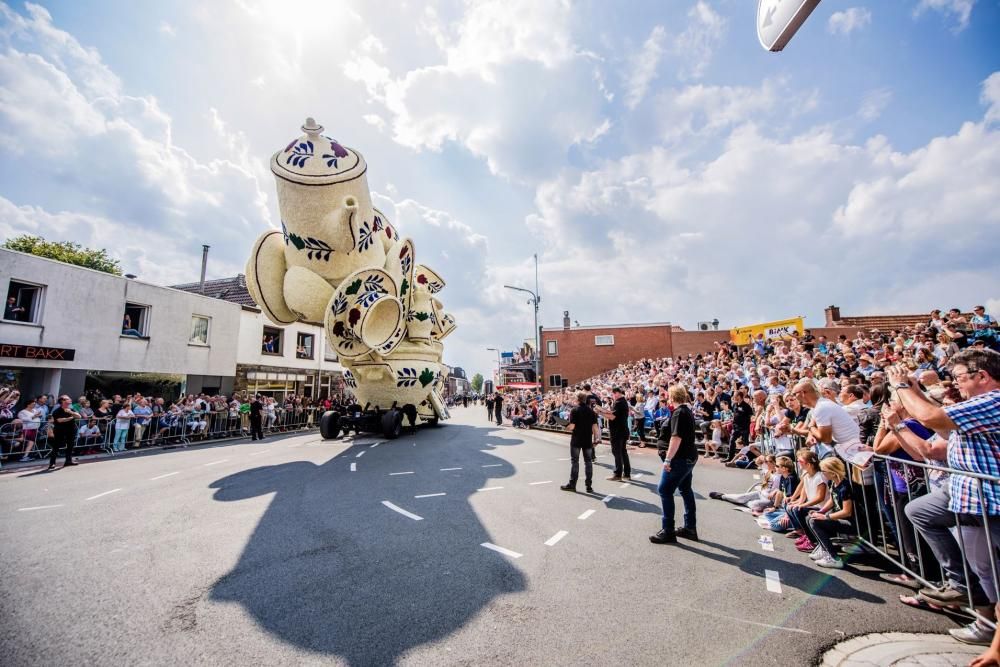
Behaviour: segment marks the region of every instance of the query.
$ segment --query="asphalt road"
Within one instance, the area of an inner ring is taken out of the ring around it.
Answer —
[[[6,665],[348,664],[703,665],[803,665],[844,636],[885,631],[943,631],[954,623],[898,603],[900,589],[877,580],[877,570],[861,563],[839,573],[818,569],[783,537],[775,536],[773,553],[761,549],[757,524],[733,506],[706,499],[710,490],[743,490],[752,483],[752,474],[704,461],[695,470],[701,542],[659,547],[646,540],[659,527],[658,460],[649,450],[635,452],[632,485],[604,481],[610,469],[600,467],[595,495],[559,491],[568,476],[568,441],[562,436],[489,425],[483,407],[455,408],[452,422],[389,442],[367,436],[354,442],[323,441],[315,434],[171,451],[127,459],[105,460],[64,470],[0,475],[2,564],[0,660]],[[610,466],[609,448],[604,446],[600,465]]]

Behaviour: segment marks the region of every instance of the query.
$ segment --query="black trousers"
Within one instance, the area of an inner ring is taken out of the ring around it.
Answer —
[[[639,417],[635,419],[635,429],[640,442],[645,442],[645,417]]]
[[[255,417],[251,415],[250,419],[251,433],[251,440],[264,439],[262,428],[262,418],[259,416]]]
[[[611,447],[614,458],[614,476],[621,476],[630,477],[630,462],[627,450],[627,446],[628,434],[623,435],[615,435],[611,436]]]
[[[75,436],[62,435],[57,433],[49,441],[51,448],[49,462],[51,466],[55,466],[59,450],[64,446],[66,450],[64,463],[71,463],[75,441]]]
[[[582,451],[585,467],[585,483],[586,487],[592,487],[593,471],[593,462],[592,458],[593,448],[583,448],[571,445],[571,468],[569,484],[575,487],[577,482],[579,473],[579,460]]]
[[[726,461],[731,461],[735,458],[739,451],[741,446],[736,441],[742,438],[744,447],[749,443],[750,437],[749,430],[744,431],[735,429],[732,432],[729,442],[729,450]]]
[[[503,417],[502,410],[502,406],[498,406],[500,407],[495,407],[495,412],[497,426],[502,425]]]

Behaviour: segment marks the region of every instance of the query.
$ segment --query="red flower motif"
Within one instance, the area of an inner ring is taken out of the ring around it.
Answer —
[[[391,239],[392,237],[392,231],[391,227],[387,225],[385,228],[385,230],[387,237]]]
[[[424,274],[420,274],[417,278],[417,282],[421,284],[425,284],[428,282],[427,278]]]
[[[357,308],[352,308],[349,312],[348,322],[352,327],[357,323],[361,316],[361,311]]]
[[[339,337],[344,337],[344,323],[341,321],[336,321],[333,327],[333,334]]]
[[[401,250],[399,256],[401,260],[408,252],[408,247],[404,246]]]

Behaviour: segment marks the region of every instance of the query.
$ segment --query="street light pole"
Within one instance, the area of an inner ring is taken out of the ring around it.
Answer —
[[[536,266],[536,279],[535,292],[524,288],[508,285],[504,285],[505,288],[526,293],[530,295],[531,299],[528,303],[533,305],[534,317],[534,330],[535,350],[534,368],[536,375],[536,382],[540,384],[539,369],[540,352],[539,348],[538,325],[538,317],[540,298],[537,293],[537,253],[534,257]]]
[[[488,347],[487,350],[490,351],[495,351],[497,354],[498,367],[497,372],[497,377],[498,383],[502,382],[502,374],[501,353],[499,349],[494,347]]]

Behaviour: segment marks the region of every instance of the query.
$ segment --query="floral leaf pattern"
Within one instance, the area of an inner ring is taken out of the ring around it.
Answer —
[[[358,299],[356,305],[362,308],[368,308],[376,302],[384,294],[379,291],[369,291],[362,294]]]
[[[421,373],[419,377],[420,382],[422,387],[425,387],[429,384],[435,380],[435,374],[429,368],[425,368]]]
[[[359,237],[357,245],[359,252],[364,252],[372,245],[375,232],[371,227],[367,221],[362,221],[362,224],[359,230]]]
[[[358,385],[357,381],[353,375],[349,370],[344,370],[344,382],[346,386],[357,389]]]
[[[347,304],[347,300],[345,294],[338,294],[333,304],[332,311],[334,315],[339,315],[346,311]]]
[[[427,321],[432,316],[428,313],[423,311],[411,311],[408,315],[408,321],[414,321],[414,320],[422,322]]]
[[[401,284],[400,291],[400,298],[405,297],[406,294],[409,288],[409,284],[408,280],[404,277]]]
[[[292,232],[289,232],[284,222],[282,222],[282,232],[286,245],[291,244],[299,251],[306,250],[309,259],[321,259],[328,262],[334,250],[328,243],[322,240],[311,237],[301,237]]]
[[[357,294],[363,283],[360,278],[352,282],[345,290],[345,294],[350,295]]]
[[[415,368],[404,368],[397,371],[397,387],[399,388],[415,386],[418,378]]]
[[[286,149],[286,152],[291,151],[289,155],[286,159],[286,164],[299,168],[304,167],[308,159],[314,156],[314,146],[311,140],[297,143],[293,141]]]

